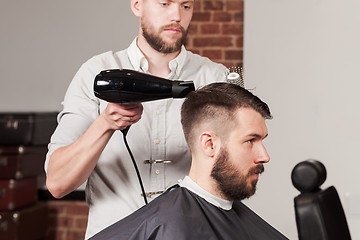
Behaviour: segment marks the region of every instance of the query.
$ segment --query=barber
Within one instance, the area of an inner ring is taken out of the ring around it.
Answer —
[[[58,126],[51,138],[45,165],[47,175],[46,184],[53,197],[61,198],[75,190],[86,181],[86,200],[89,206],[89,212],[86,239],[144,205],[143,198],[136,174],[123,141],[122,133],[118,131],[132,125],[127,135],[128,142],[139,167],[147,196],[150,201],[176,182],[187,173],[190,167],[191,156],[185,141],[180,122],[180,109],[183,99],[168,99],[144,103],[122,105],[106,102],[95,97],[93,91],[94,78],[99,72],[109,69],[130,69],[173,80],[192,80],[197,88],[210,83],[211,79],[226,81],[227,68],[186,50],[184,45],[193,13],[194,0],[173,0],[169,1],[149,0],[131,0],[131,10],[140,19],[139,34],[126,50],[115,52],[108,52],[95,56],[83,64],[74,77],[66,93],[63,103],[63,109],[58,116]]]

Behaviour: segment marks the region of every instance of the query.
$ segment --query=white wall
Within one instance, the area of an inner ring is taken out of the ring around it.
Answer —
[[[245,4],[244,61],[245,81],[247,89],[256,87],[256,94],[269,104],[274,116],[268,123],[269,135],[267,146],[272,158],[260,182],[258,193],[248,203],[277,228],[291,239],[297,239],[293,201],[298,192],[292,185],[290,178],[292,168],[299,162],[309,158],[317,159],[323,162],[327,169],[328,177],[323,187],[333,185],[337,188],[347,215],[348,222],[353,239],[360,239],[360,196],[359,177],[360,159],[358,152],[360,148],[360,93],[360,2],[356,0],[247,0]]]
[[[117,51],[127,47],[138,33],[138,20],[132,13],[130,9],[130,0],[78,0],[74,1],[66,0],[57,0],[53,1],[41,0],[22,1],[18,0],[0,0],[0,112],[9,111],[57,111],[62,109],[60,104],[63,99],[66,90],[71,80],[82,63],[92,56],[111,50]]]

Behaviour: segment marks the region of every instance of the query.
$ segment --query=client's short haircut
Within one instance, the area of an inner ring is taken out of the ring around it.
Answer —
[[[220,134],[224,137],[228,136],[228,132],[234,127],[236,110],[240,108],[250,108],[258,112],[266,119],[271,119],[272,117],[268,105],[247,90],[235,84],[227,83],[212,83],[188,94],[181,108],[181,121],[185,137],[190,149],[192,150],[193,132],[196,127],[202,124],[209,124],[214,128],[218,130],[218,134]]]

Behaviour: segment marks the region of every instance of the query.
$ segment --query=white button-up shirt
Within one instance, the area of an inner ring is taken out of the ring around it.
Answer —
[[[143,103],[144,110],[141,120],[132,126],[127,135],[127,140],[137,163],[149,201],[167,188],[177,183],[177,180],[184,177],[190,168],[191,156],[184,138],[180,121],[180,110],[183,99],[166,99]],[[121,131],[116,131],[102,153],[94,170],[88,179],[86,187],[86,196],[89,207],[89,214],[86,238],[90,237],[101,230],[129,214],[144,205],[141,189],[132,163],[123,141],[123,137]],[[135,39],[127,50],[116,52],[107,52],[92,58],[82,65],[68,88],[63,103],[64,107],[58,118],[59,124],[52,137],[45,165],[46,170],[51,153],[60,147],[68,145],[80,137],[97,117],[106,108],[107,102],[96,98],[93,92],[94,77],[103,70],[112,69],[131,69],[142,72],[148,73],[148,62],[137,46]],[[208,58],[201,57],[188,51],[183,46],[180,54],[169,63],[170,73],[167,79],[174,80],[193,80],[196,89],[212,82],[225,81],[228,70],[222,65],[211,62]]]

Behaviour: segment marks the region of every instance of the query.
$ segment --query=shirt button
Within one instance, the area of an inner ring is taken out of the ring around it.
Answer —
[[[160,170],[158,169],[157,168],[155,172],[157,175],[160,174]]]
[[[160,144],[160,140],[158,139],[156,139],[155,142],[156,144]]]
[[[160,115],[161,113],[160,109],[159,111],[158,109],[156,112],[157,115]]]

